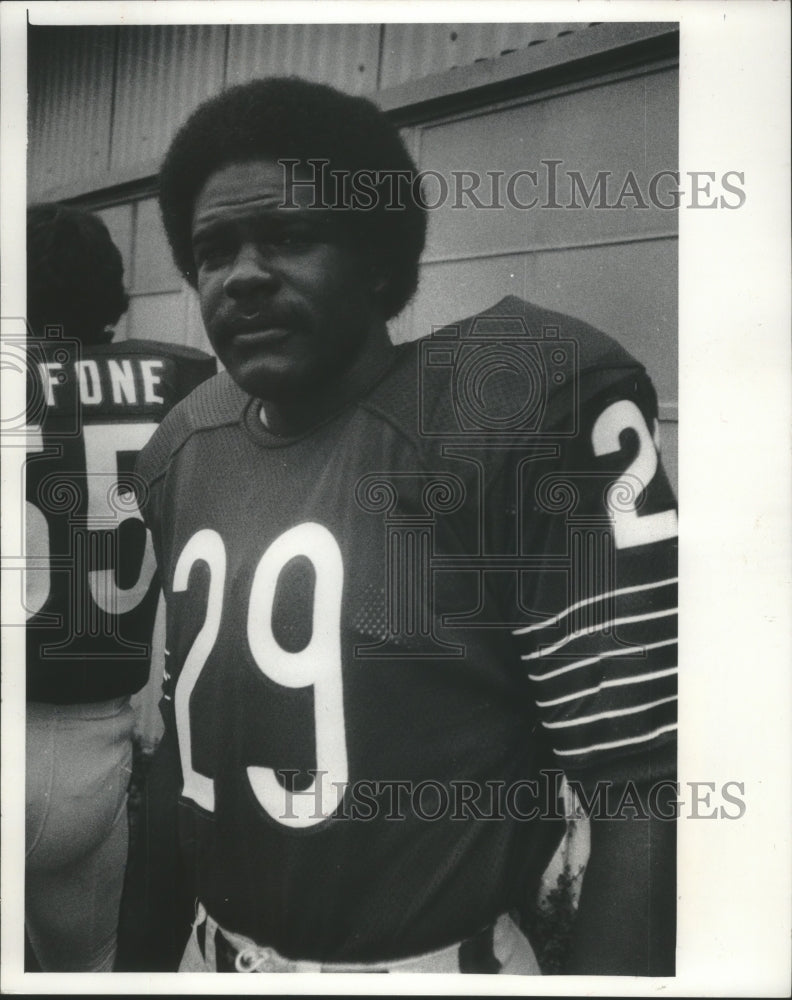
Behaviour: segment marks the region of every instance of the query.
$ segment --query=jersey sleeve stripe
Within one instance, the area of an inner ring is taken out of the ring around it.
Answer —
[[[600,693],[602,689],[649,682],[656,679],[676,674],[679,668],[675,667],[643,674],[605,680],[601,682],[595,687],[565,695],[559,698],[546,701],[536,701],[537,706],[543,708],[550,707]]]
[[[616,744],[635,740],[676,723],[677,719],[677,701],[675,687],[669,689],[669,678],[664,678],[648,684],[649,690],[643,690],[643,704],[636,706],[612,697],[606,706],[601,705],[599,696],[586,700],[573,710],[576,714],[573,719],[557,719],[568,724],[547,731],[553,742],[555,752],[564,757],[564,751],[596,746],[606,743]],[[596,708],[604,709],[595,715],[591,712]]]
[[[645,613],[641,615],[626,616],[609,620],[598,627],[598,631],[603,631],[617,626],[656,619],[676,614],[678,609],[676,607],[659,611]],[[592,631],[587,629],[574,632],[552,645],[521,656],[521,660],[532,660],[553,654],[574,640],[591,635]]]
[[[528,674],[529,679],[538,682],[547,681],[575,670],[600,662],[604,659],[620,656],[638,656],[643,655],[650,650],[676,644],[678,640],[674,637],[656,642],[645,644],[639,647],[626,647],[614,650],[605,651],[600,654],[580,660],[543,674]]]
[[[677,730],[677,723],[670,723],[655,729],[649,733],[625,739],[607,742],[571,749],[555,749],[556,755],[561,756],[583,755],[593,752],[613,749],[650,741],[665,733]]]
[[[663,580],[616,589],[595,596],[578,601],[568,607],[563,611],[541,622],[514,630],[512,634],[516,636],[524,635],[557,624],[565,617],[583,608],[601,601],[610,600],[617,597],[632,594],[676,584],[678,580],[677,576]]]
[[[544,722],[543,726],[548,729],[566,728],[578,725],[588,724],[602,720],[640,713],[670,702],[677,700],[677,695],[672,695],[644,704],[598,713],[593,715],[580,717],[553,722]]]

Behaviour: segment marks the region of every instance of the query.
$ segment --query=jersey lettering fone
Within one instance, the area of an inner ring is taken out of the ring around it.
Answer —
[[[465,938],[530,897],[560,832],[555,795],[561,772],[585,780],[674,775],[676,685],[676,517],[674,500],[658,458],[656,397],[644,369],[609,337],[575,320],[508,298],[481,315],[394,349],[392,363],[359,400],[301,437],[273,437],[261,423],[258,405],[224,373],[207,382],[169,415],[137,464],[168,605],[168,658],[162,705],[181,779],[180,831],[201,901],[220,924],[292,957],[321,961],[380,961],[422,953]]]
[[[151,639],[159,591],[151,542],[141,518],[132,485],[135,459],[167,411],[216,370],[216,360],[198,350],[151,341],[129,341],[85,348],[76,340],[57,338],[28,340],[28,418],[26,476],[26,529],[27,699],[33,702],[74,703],[101,701],[140,690],[148,678]]]

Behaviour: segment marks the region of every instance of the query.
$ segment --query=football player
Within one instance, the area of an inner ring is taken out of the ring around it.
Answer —
[[[195,918],[180,970],[537,973],[538,964],[519,923],[564,826],[556,795],[564,774],[592,810],[592,845],[567,972],[657,974],[674,971],[674,827],[661,818],[659,780],[673,788],[676,726],[676,513],[655,445],[657,402],[644,368],[609,337],[577,320],[511,298],[416,342],[394,346],[386,326],[415,292],[426,219],[416,168],[392,124],[371,102],[296,78],[260,80],[229,90],[201,106],[176,135],[161,170],[161,209],[176,263],[198,293],[207,334],[225,368],[170,413],[139,458],[144,516],[151,529],[167,601],[167,664],[162,705],[167,730],[156,761],[178,790],[181,848],[195,888]]]
[[[114,963],[119,905],[128,844],[126,797],[131,772],[134,717],[129,698],[147,682],[158,594],[153,551],[131,488],[135,457],[169,408],[217,370],[214,358],[194,349],[150,341],[112,342],[112,328],[128,307],[121,256],[101,218],[57,203],[31,206],[27,215],[28,399],[26,486],[27,736],[25,925],[36,960],[42,971],[110,971]]]

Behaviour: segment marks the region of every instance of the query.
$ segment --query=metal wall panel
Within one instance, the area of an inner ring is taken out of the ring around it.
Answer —
[[[181,276],[174,263],[162,223],[157,198],[139,200],[136,207],[135,252],[136,264],[132,288],[135,293],[169,292],[180,291],[182,284]]]
[[[560,35],[585,30],[587,23],[475,23],[445,24],[388,24],[384,26],[384,39],[380,77],[380,88],[387,88],[447,70],[453,67],[469,65],[480,59],[493,58],[512,51],[524,49]]]
[[[78,178],[102,174],[108,169],[113,73],[116,29],[101,27],[30,27],[29,32],[29,130],[28,169],[29,201],[44,200],[48,192]]]
[[[181,344],[185,343],[185,300],[182,291],[164,293],[135,295],[131,296],[129,312],[129,337],[137,339],[151,339],[168,343]]]
[[[112,126],[110,170],[126,171],[138,164],[154,162],[161,157],[174,133],[193,109],[206,98],[220,91],[223,85],[227,27],[223,26],[196,25],[132,26],[121,29],[115,80],[115,107]]]
[[[676,290],[677,244],[675,240],[662,240],[565,251],[499,256],[427,265],[422,268],[419,290],[412,307],[410,339],[428,335],[433,329],[485,309],[507,295],[515,295],[542,306],[581,318],[615,337],[647,366],[656,382],[661,404],[668,407],[676,401],[676,341],[677,325]]]
[[[380,26],[375,24],[273,24],[269,25],[235,25],[230,27],[227,75],[228,84],[240,83],[258,76],[281,75],[295,75],[332,85],[342,90],[356,94],[374,90],[377,84]]]
[[[651,180],[662,171],[676,170],[678,159],[678,75],[675,68],[600,85],[564,92],[499,110],[472,113],[420,128],[420,167],[437,171],[448,186],[448,196],[443,199],[443,180],[429,177],[425,184],[429,204],[439,203],[430,214],[431,259],[443,259],[499,252],[582,245],[642,237],[676,235],[677,212],[659,206],[672,203],[667,190],[675,186],[671,178],[664,179],[653,202]],[[483,180],[474,198],[460,192],[463,183],[470,187],[479,177]],[[630,191],[637,191],[645,206],[639,208]],[[500,171],[500,177],[488,177],[488,171]],[[586,208],[587,195],[593,194],[593,202]]]
[[[181,288],[174,292],[134,293],[130,294],[130,306],[127,314],[118,325],[116,339],[154,339],[168,343],[179,344],[195,347],[210,354],[214,353],[207,336],[201,318],[196,293],[183,282]]]

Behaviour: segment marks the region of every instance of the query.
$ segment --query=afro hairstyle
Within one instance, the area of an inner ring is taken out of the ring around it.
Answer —
[[[107,332],[128,309],[129,299],[125,289],[122,258],[104,223],[99,217],[81,209],[56,203],[41,203],[29,207],[27,211],[27,319],[34,336],[43,336],[46,326],[60,326],[66,334],[86,344],[93,344],[110,340],[113,334]]]
[[[210,175],[231,164],[259,159],[322,160],[330,162],[325,169],[350,176],[360,171],[375,172],[377,194],[370,209],[346,205],[341,213],[347,231],[364,252],[378,261],[387,278],[379,299],[385,318],[392,318],[407,304],[418,284],[418,261],[424,246],[426,227],[425,209],[416,191],[418,172],[394,125],[371,101],[296,77],[269,77],[230,88],[199,106],[177,133],[165,157],[159,177],[159,196],[163,222],[177,267],[193,287],[198,283],[191,242],[192,213],[196,199]],[[395,171],[408,180],[409,196],[394,199],[392,191]]]

